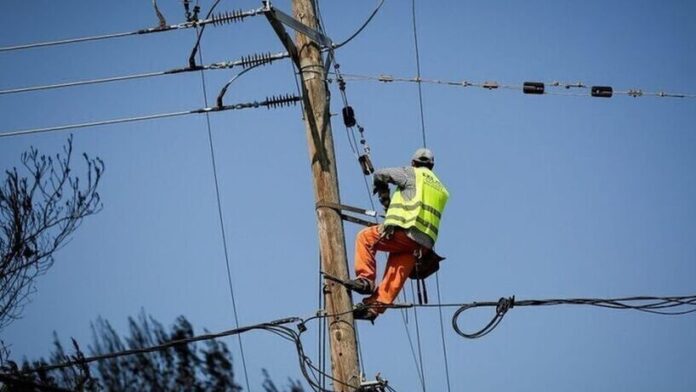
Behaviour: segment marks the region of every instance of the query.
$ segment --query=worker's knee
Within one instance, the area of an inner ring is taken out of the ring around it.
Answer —
[[[356,238],[356,242],[361,243],[368,244],[372,244],[377,241],[378,241],[379,237],[379,232],[376,225],[362,229],[357,235]]]

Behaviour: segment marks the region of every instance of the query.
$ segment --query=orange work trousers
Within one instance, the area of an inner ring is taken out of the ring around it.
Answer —
[[[421,249],[421,245],[409,238],[404,230],[396,229],[389,238],[381,238],[380,226],[371,226],[360,231],[356,237],[355,250],[355,269],[357,277],[364,278],[374,283],[376,276],[376,261],[375,256],[377,251],[384,251],[389,252],[387,263],[383,278],[373,295],[365,299],[363,303],[372,303],[377,302],[385,304],[392,304],[405,283],[416,262],[415,250]],[[386,308],[374,308],[380,313],[384,312]]]

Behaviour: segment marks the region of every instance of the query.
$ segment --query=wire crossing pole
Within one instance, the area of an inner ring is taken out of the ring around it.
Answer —
[[[303,79],[304,113],[314,186],[315,202],[340,203],[338,182],[330,117],[327,87],[325,80],[325,72],[319,46],[299,32],[296,36],[296,46],[298,50],[301,75]],[[332,370],[335,391],[354,391],[360,384],[360,378],[356,338],[352,313],[352,300],[348,290],[334,282],[327,282],[325,293],[326,313],[340,315],[327,320],[330,339]],[[336,210],[318,207],[317,212],[320,249],[323,271],[344,280],[349,278],[342,218]],[[317,29],[314,0],[293,0],[293,17],[311,28]]]

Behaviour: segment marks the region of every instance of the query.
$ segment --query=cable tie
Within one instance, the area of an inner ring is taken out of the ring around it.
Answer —
[[[571,84],[567,84],[563,87],[565,87],[565,89],[576,88],[584,88],[588,87],[581,82],[576,82],[578,83]]]
[[[627,93],[629,95],[634,97],[638,97],[643,96],[643,91],[640,89],[629,89]]]
[[[307,328],[304,322],[302,321],[297,324],[297,328],[300,334],[307,331]]]
[[[505,314],[508,310],[513,308],[514,306],[515,297],[513,295],[512,297],[506,298],[502,297],[500,298],[496,307],[496,312],[500,315]]]

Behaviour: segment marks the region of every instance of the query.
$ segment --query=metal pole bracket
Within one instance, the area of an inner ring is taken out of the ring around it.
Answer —
[[[263,4],[262,11],[266,17],[283,44],[291,55],[299,69],[300,68],[297,48],[285,28],[286,26],[306,36],[317,44],[323,49],[332,49],[334,44],[330,38],[323,33],[306,25],[289,15],[271,5],[271,1],[267,0],[262,2]],[[326,61],[325,68],[328,69],[330,65],[330,55]]]

